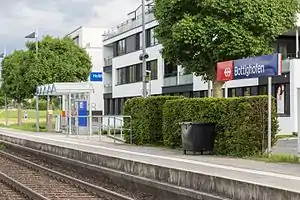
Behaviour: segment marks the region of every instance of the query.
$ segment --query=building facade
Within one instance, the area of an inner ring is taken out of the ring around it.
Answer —
[[[104,87],[104,115],[120,115],[122,112],[122,108],[126,100],[135,97],[142,95],[142,63],[139,58],[142,52],[142,34],[142,25],[141,16],[138,9],[129,15],[129,19],[121,24],[105,32],[103,38],[103,49],[104,65],[103,69]],[[158,24],[154,17],[151,7],[146,8],[146,45],[149,56],[147,60],[147,70],[151,71],[151,80],[148,82],[147,87],[151,95],[181,95],[192,98],[195,97],[208,97],[208,84],[202,81],[201,77],[197,77],[192,74],[186,74],[181,67],[165,61],[161,54],[162,45],[160,45],[154,35],[154,29]],[[297,62],[290,59],[295,57],[296,48],[295,39],[295,33],[289,32],[284,35],[279,37],[274,45],[274,52],[279,52],[283,54],[283,75],[275,78],[273,81],[272,92],[274,97],[278,98],[277,109],[279,114],[280,132],[288,134],[297,131],[295,115],[293,112],[294,104],[297,99],[293,99],[295,94],[295,88],[298,84],[295,74],[298,69],[295,67]],[[253,79],[231,81],[227,83],[228,91],[228,96],[231,97],[267,94],[267,79],[263,78],[255,78]]]
[[[80,27],[76,29],[67,35],[73,39],[74,43],[83,48],[84,48],[91,58],[92,66],[92,72],[103,72],[104,61],[103,56],[104,55],[103,48],[103,41],[101,36],[104,33],[105,29],[96,27],[90,27],[80,26]],[[93,111],[97,111],[95,115],[102,115],[103,113],[104,108],[103,97],[103,82],[92,82],[92,85],[94,89],[94,93],[92,95],[91,99]]]

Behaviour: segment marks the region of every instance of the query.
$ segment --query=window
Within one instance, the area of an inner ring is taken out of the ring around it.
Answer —
[[[289,83],[287,84],[276,84],[275,86],[275,90],[276,88],[275,94],[277,109],[277,114],[280,116],[285,116],[290,115],[290,87]]]
[[[117,85],[121,84],[121,77],[122,79],[121,74],[121,69],[117,69]]]
[[[228,91],[228,96],[231,97],[236,97],[236,89],[234,88],[229,88]]]
[[[124,39],[122,40],[121,40],[117,42],[117,56],[120,56],[125,54],[126,47],[125,43],[125,39]]]
[[[129,67],[129,82],[132,83],[136,82],[136,71],[135,73],[136,69],[135,65],[133,65]]]
[[[242,94],[243,92],[242,96],[250,96],[250,88],[249,87],[246,87],[242,88]]]
[[[142,81],[143,74],[142,73],[142,64],[140,63],[141,64],[137,64],[135,65],[136,69],[136,80],[137,82]]]
[[[156,37],[155,38],[155,34],[154,29],[156,28],[150,28],[152,29],[148,29],[146,32],[146,46],[149,47],[153,46],[158,44],[158,41]]]
[[[158,44],[158,41],[156,37],[155,38],[155,34],[154,30],[156,29],[153,28],[151,29],[150,30],[150,46],[153,46]]]
[[[175,64],[164,61],[164,77],[177,76],[177,65],[175,65]]]
[[[126,67],[121,68],[117,69],[117,73],[118,77],[117,85],[121,84],[125,84],[126,82]]]
[[[157,64],[157,60],[152,60],[154,61],[148,61],[147,64],[147,70],[151,71],[151,80],[155,80],[157,79],[158,69]]]
[[[267,95],[267,86],[265,85],[261,85],[263,86],[259,86],[259,95]]]

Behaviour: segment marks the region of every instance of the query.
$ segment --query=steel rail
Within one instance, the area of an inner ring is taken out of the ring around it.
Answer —
[[[116,200],[133,200],[135,199],[120,194],[116,192],[88,183],[78,179],[72,177],[53,170],[47,168],[36,164],[27,160],[18,157],[2,151],[0,151],[0,156],[2,156],[20,164],[29,168],[45,174],[51,177],[65,182],[71,184],[88,192],[90,192],[97,195],[106,197],[110,197]],[[44,200],[49,200],[47,199],[41,199]]]

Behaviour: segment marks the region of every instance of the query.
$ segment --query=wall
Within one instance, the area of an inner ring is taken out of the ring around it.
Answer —
[[[92,71],[95,72],[102,72],[103,70],[104,61],[103,56],[103,40],[102,36],[105,30],[106,29],[95,27],[80,27],[68,35],[73,38],[77,36],[79,36],[79,46],[86,49],[87,53],[90,55],[92,63]],[[103,110],[104,108],[103,97],[103,83],[97,82],[93,83],[92,84],[94,89],[94,93],[92,95],[91,101],[93,105],[93,110]]]
[[[133,64],[142,63],[139,59],[139,55],[141,54],[141,51],[138,51],[131,53],[121,56],[113,58],[112,78],[113,88],[113,98],[125,97],[140,96],[141,96],[142,92],[142,82],[120,85],[116,85],[117,81],[117,73],[116,69],[132,65]],[[149,59],[146,60],[150,61],[157,58],[158,62],[158,79],[156,80],[151,81],[151,94],[161,94],[162,90],[161,87],[163,84],[163,61],[162,56],[160,53],[161,48],[162,50],[162,45],[158,45],[151,47],[147,48],[147,52],[149,55]]]
[[[296,59],[292,59],[290,62],[290,98],[290,117],[283,117],[279,118],[280,128],[282,129],[281,133],[288,133],[297,132],[298,129],[297,124],[297,113],[299,112],[297,104],[297,88],[300,88],[300,81],[299,77],[300,71],[299,64],[300,66],[300,60]]]

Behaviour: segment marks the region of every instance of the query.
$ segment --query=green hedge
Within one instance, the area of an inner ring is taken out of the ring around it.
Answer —
[[[216,154],[234,156],[250,156],[262,152],[267,146],[267,96],[254,96],[256,97],[222,98],[205,98],[183,99],[168,101],[164,104],[163,115],[163,135],[164,145],[174,148],[181,147],[181,139],[180,122],[193,121],[211,122],[216,123],[217,135],[214,152]],[[272,141],[274,141],[278,128],[277,113],[274,105],[272,107]],[[275,101],[273,100],[273,105]]]
[[[181,99],[185,97],[167,96],[154,96],[145,98],[139,97],[131,99],[126,101],[123,111],[123,115],[128,115],[132,117],[133,143],[141,145],[146,144],[161,145],[163,142],[163,135],[162,131],[163,119],[163,106],[167,100]],[[130,142],[130,135],[128,131],[125,131],[124,134],[125,138],[128,143]],[[130,127],[129,119],[125,119],[125,127],[128,128]]]

